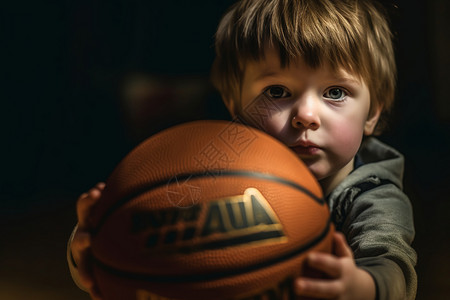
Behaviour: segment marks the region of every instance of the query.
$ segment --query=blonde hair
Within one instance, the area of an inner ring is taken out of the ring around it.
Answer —
[[[327,64],[334,70],[342,68],[349,72],[360,76],[368,86],[371,97],[371,110],[378,105],[385,111],[389,111],[394,100],[396,76],[396,68],[391,33],[387,19],[387,15],[381,5],[372,0],[244,0],[234,4],[220,22],[215,38],[216,57],[212,70],[212,80],[215,87],[219,90],[226,105],[230,108],[230,102],[234,100],[236,108],[240,106],[240,95],[245,63],[251,60],[257,60],[264,58],[265,46],[270,45],[278,50],[282,67],[286,66],[293,60],[300,57],[311,67],[315,68]]]

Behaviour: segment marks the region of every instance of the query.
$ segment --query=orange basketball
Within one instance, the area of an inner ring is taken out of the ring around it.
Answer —
[[[323,199],[319,185],[306,167],[289,148],[265,133],[234,122],[216,121],[197,121],[176,126],[163,131],[147,139],[124,158],[109,177],[103,194],[91,215],[93,268],[96,282],[104,299],[260,299],[253,295],[266,295],[272,299],[286,299],[292,295],[292,279],[302,274],[305,255],[310,251],[331,252],[333,227],[330,221],[329,210]]]

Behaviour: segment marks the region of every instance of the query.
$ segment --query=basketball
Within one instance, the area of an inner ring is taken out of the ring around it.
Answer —
[[[217,121],[196,121],[171,127],[147,139],[128,154],[117,166],[106,181],[106,188],[91,214],[92,242],[91,252],[94,277],[103,299],[109,300],[120,299],[157,300],[168,299],[292,299],[292,279],[303,274],[305,255],[311,251],[331,252],[334,228],[319,185],[307,168],[290,149],[272,137],[258,130],[235,122]]]

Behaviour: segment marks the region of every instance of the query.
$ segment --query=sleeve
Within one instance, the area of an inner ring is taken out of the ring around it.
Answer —
[[[71,244],[73,240],[75,234],[78,228],[78,223],[74,228],[70,236],[68,241],[66,254],[68,266],[73,280],[78,287],[83,290],[86,291],[86,290],[83,286],[80,281],[78,270],[72,255],[71,248]]]
[[[417,276],[414,268],[417,260],[417,254],[411,246],[415,234],[413,220],[412,206],[407,196],[393,184],[387,184],[365,192],[354,199],[348,208],[342,230],[354,252],[356,264],[361,268],[366,270],[375,280],[377,291],[377,299],[381,300],[390,299],[415,299],[417,287]]]

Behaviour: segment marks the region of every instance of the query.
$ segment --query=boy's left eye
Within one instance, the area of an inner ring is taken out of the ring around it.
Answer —
[[[345,96],[347,96],[347,95],[346,91],[340,88],[334,87],[336,88],[331,88],[325,91],[323,97],[334,101],[340,101],[344,100]]]

